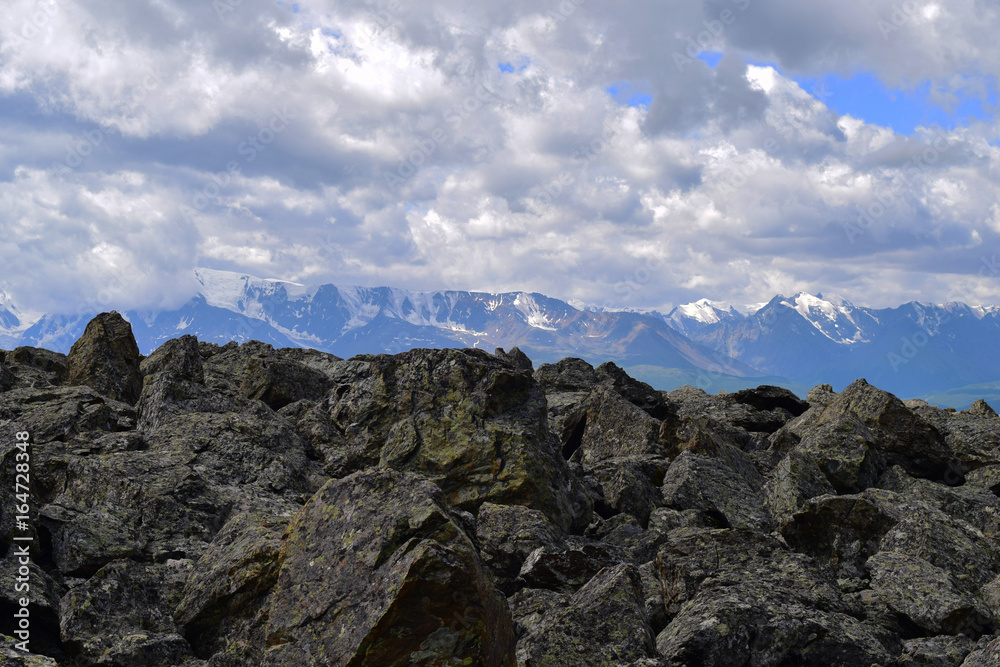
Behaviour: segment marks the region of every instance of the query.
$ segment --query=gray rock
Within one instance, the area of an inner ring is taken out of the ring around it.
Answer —
[[[903,653],[899,660],[900,667],[959,667],[975,646],[974,641],[962,635],[955,636],[941,635],[942,636],[926,637],[904,640],[903,645]]]
[[[724,518],[726,527],[745,528],[769,532],[771,524],[771,519],[762,501],[760,493],[761,479],[746,469],[735,469],[726,459],[706,456],[686,451],[673,461],[665,476],[662,491],[665,506],[681,510],[695,509],[709,512]]]
[[[904,615],[916,625],[932,634],[965,634],[977,637],[986,632],[992,631],[995,623],[986,607],[973,595],[963,592],[948,572],[920,558],[900,552],[882,551],[869,558],[867,566],[871,571],[871,587],[882,601],[899,613]]]
[[[84,385],[93,388],[101,395],[132,405],[138,401],[142,387],[142,376],[139,350],[132,333],[131,325],[115,311],[98,315],[89,322],[81,338],[74,343],[67,358],[67,372],[66,383],[72,386]]]
[[[181,635],[171,616],[171,610],[178,600],[185,571],[173,565],[149,566],[120,560],[105,566],[86,582],[71,589],[61,601],[61,633],[65,647],[78,665],[142,665],[152,667],[174,667],[193,654],[191,647]]]
[[[418,476],[391,471],[363,472],[327,484],[313,497],[288,527],[280,552],[280,572],[268,603],[266,633],[268,649],[263,664],[282,665],[318,662],[325,664],[402,664],[456,659],[474,664],[513,665],[514,632],[512,619],[502,596],[495,591],[480,564],[472,542],[449,516],[442,491]]]
[[[631,565],[619,565],[602,570],[589,583],[559,605],[552,607],[531,624],[517,645],[518,664],[578,667],[637,664],[642,659],[655,657],[652,632],[646,617],[642,586],[639,574]]]

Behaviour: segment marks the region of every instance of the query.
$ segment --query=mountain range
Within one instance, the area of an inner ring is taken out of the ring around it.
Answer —
[[[714,392],[768,384],[784,385],[803,396],[810,386],[826,382],[839,389],[860,377],[901,396],[939,398],[942,404],[960,408],[978,398],[1000,394],[1000,307],[952,303],[939,305],[911,302],[895,308],[877,309],[857,306],[840,297],[801,293],[749,306],[731,305],[706,299],[676,307],[667,314],[582,308],[537,293],[515,292],[414,291],[387,287],[313,286],[211,269],[196,269],[200,292],[180,309],[165,311],[123,311],[144,355],[168,340],[188,333],[210,342],[258,340],[280,347],[310,347],[346,357],[367,353],[395,353],[414,348],[520,347],[537,365],[576,355],[593,363],[613,361],[657,388],[672,389],[688,383]],[[66,353],[95,312],[28,317],[0,291],[0,348],[32,345]]]

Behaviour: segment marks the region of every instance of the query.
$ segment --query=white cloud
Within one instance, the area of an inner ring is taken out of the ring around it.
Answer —
[[[911,0],[896,18],[890,1],[811,4],[708,0],[669,7],[602,2],[460,4],[449,0],[416,6],[351,2],[302,3],[299,14],[264,0],[246,0],[220,17],[209,3],[42,0],[51,11],[24,37],[38,3],[14,0],[0,32],[0,91],[11,103],[0,138],[0,236],[9,268],[0,274],[0,288],[18,301],[67,308],[97,292],[126,308],[182,300],[194,287],[176,277],[198,264],[306,281],[533,291],[615,307],[664,307],[704,296],[738,303],[767,300],[777,291],[835,291],[872,306],[950,295],[960,276],[978,271],[980,255],[999,246],[996,128],[984,122],[942,134],[921,131],[910,137],[831,111],[787,76],[872,71],[889,85],[929,82],[933,98],[953,104],[960,94],[986,95],[982,77],[998,74],[997,12],[964,0],[947,5]],[[715,68],[687,56],[687,48],[729,11],[732,18],[705,43],[726,53]],[[605,89],[626,81],[653,95],[648,108],[621,106]]]

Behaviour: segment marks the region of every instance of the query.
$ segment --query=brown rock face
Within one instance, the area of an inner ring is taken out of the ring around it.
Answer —
[[[68,376],[66,381],[67,385],[83,385],[91,387],[104,396],[133,405],[138,401],[142,388],[142,373],[140,369],[140,354],[129,323],[114,310],[97,316],[89,322],[82,337],[73,345],[68,356]]]

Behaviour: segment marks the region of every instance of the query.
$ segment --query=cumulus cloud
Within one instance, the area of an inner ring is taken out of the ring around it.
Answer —
[[[0,26],[0,241],[6,259],[0,286],[22,309],[71,311],[82,303],[132,308],[173,306],[192,295],[191,268],[200,265],[301,281],[487,290],[528,290],[613,308],[661,308],[706,296],[737,302],[763,302],[777,292],[830,291],[876,307],[913,299],[995,301],[996,275],[981,272],[982,262],[1000,250],[996,126],[991,116],[952,128],[920,127],[909,137],[834,109],[801,78],[869,72],[891,88],[927,87],[929,100],[950,112],[970,97],[988,107],[997,74],[996,11],[972,2],[857,0],[844,4],[708,0],[698,3],[615,3],[605,0],[485,3],[297,2],[164,0],[128,4],[75,0],[11,0],[10,19]],[[623,87],[643,93],[631,103],[613,93]]]

